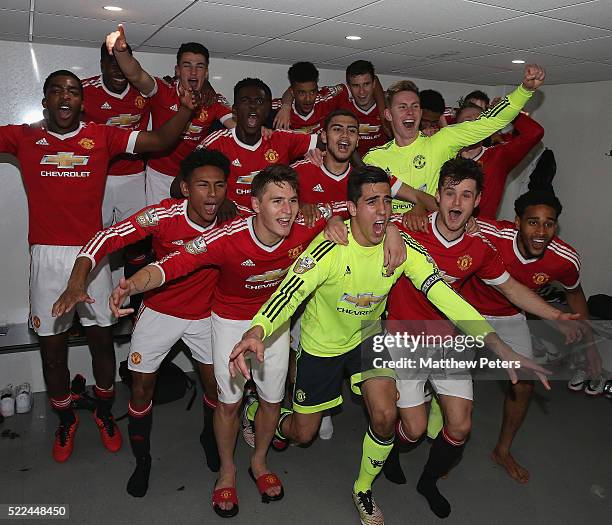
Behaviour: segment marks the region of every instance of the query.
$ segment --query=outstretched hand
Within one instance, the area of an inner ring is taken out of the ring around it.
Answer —
[[[106,44],[107,50],[110,55],[113,55],[114,51],[123,52],[127,50],[128,48],[127,40],[125,36],[124,28],[122,24],[118,24],[117,30],[110,33],[106,37]]]
[[[263,329],[259,326],[255,326],[244,333],[242,339],[235,345],[233,350],[229,357],[229,369],[231,377],[236,377],[238,370],[248,380],[251,378],[250,371],[245,359],[245,353],[252,352],[256,354],[258,361],[264,362],[264,344],[262,339],[263,335]]]
[[[134,312],[134,308],[123,308],[123,305],[126,299],[130,297],[131,281],[121,278],[117,287],[113,290],[109,299],[109,305],[112,312],[115,317],[118,318],[128,315]]]
[[[76,304],[83,302],[88,304],[92,304],[96,301],[89,296],[85,290],[80,288],[78,289],[67,287],[65,291],[60,296],[57,301],[52,305],[52,317],[58,317],[68,312],[72,311]]]

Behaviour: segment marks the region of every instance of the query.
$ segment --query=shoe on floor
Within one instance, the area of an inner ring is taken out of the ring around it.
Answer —
[[[15,411],[15,401],[13,385],[9,384],[0,391],[0,412],[4,417],[8,417],[14,415]]]
[[[15,400],[16,412],[21,415],[30,411],[32,407],[32,400],[31,387],[29,383],[25,382],[18,386],[15,390]]]

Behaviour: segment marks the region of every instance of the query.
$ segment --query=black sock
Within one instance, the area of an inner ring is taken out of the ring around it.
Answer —
[[[417,491],[423,495],[427,500],[432,511],[440,518],[445,518],[450,515],[451,509],[450,504],[437,488],[437,480],[448,472],[451,467],[460,459],[464,446],[464,442],[456,441],[448,436],[445,428],[438,435],[434,441],[430,451],[429,458],[425,466],[417,485]]]
[[[134,497],[142,497],[146,495],[148,487],[151,465],[151,456],[149,455],[143,457],[137,458],[136,467],[128,481],[126,489],[128,493]]]
[[[114,400],[114,388],[104,390],[95,385],[94,390],[96,405],[96,414],[100,417],[104,416],[108,417],[112,416],[111,411]]]
[[[132,452],[136,459],[136,468],[129,480],[127,486],[128,493],[135,497],[143,497],[147,491],[151,465],[150,448],[150,437],[152,425],[152,404],[150,404],[144,409],[135,409],[130,402],[128,406],[128,431]]]
[[[393,483],[398,484],[406,484],[407,481],[399,460],[400,449],[401,445],[396,438],[392,451],[387,458],[383,467],[383,472],[386,478]]]
[[[214,411],[216,407],[216,402],[211,400],[205,395],[204,396],[203,402],[204,422],[203,430],[200,435],[200,442],[204,450],[207,467],[213,472],[218,472],[220,467],[220,462],[214,430],[214,425],[213,421]]]
[[[68,409],[55,410],[58,416],[60,421],[60,425],[67,427],[73,424],[76,419],[75,414],[72,408],[66,408]]]

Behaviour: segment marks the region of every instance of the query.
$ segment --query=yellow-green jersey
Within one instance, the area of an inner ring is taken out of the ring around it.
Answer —
[[[303,301],[309,298],[301,322],[301,346],[307,352],[316,356],[337,356],[352,350],[369,337],[381,332],[380,319],[385,309],[388,294],[394,284],[403,273],[451,320],[477,320],[483,323],[477,323],[478,332],[474,334],[476,326],[473,321],[467,329],[470,335],[485,335],[494,329],[442,279],[435,264],[424,248],[407,234],[402,233],[407,251],[407,260],[389,277],[385,276],[383,243],[370,247],[364,247],[357,243],[350,232],[350,221],[346,221],[349,231],[349,242],[347,246],[336,244],[325,239],[320,233],[296,262],[277,290],[253,318],[251,326],[260,325],[267,337],[288,320]],[[461,329],[463,323],[457,323]]]
[[[401,147],[393,140],[381,146],[372,149],[363,157],[364,163],[385,169],[389,175],[393,175],[402,182],[431,195],[435,195],[437,188],[441,166],[448,160],[455,157],[461,148],[480,142],[508,124],[515,118],[531,96],[533,92],[522,87],[521,85],[492,108],[482,113],[479,119],[445,127],[430,137],[420,133],[414,142],[406,146]],[[393,199],[393,212],[402,213],[412,208],[413,204]]]

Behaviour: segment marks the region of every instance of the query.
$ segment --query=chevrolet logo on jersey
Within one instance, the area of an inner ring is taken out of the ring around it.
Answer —
[[[361,293],[356,296],[344,293],[340,299],[342,301],[352,304],[358,308],[369,308],[385,300],[386,295],[378,296],[372,295],[374,294],[370,292],[361,294]]]
[[[197,126],[192,123],[188,123],[190,124],[186,127],[184,134],[198,134],[202,132],[203,127],[201,126]]]
[[[359,129],[358,133],[361,135],[368,134],[376,133],[380,130],[380,126],[362,123],[360,124],[359,125]]]
[[[72,152],[59,152],[54,155],[44,155],[39,164],[54,165],[60,168],[73,168],[76,166],[83,166],[88,164],[89,156],[84,156],[76,155]]]
[[[238,184],[251,184],[254,178],[259,172],[260,171],[254,171],[250,173],[249,174],[237,177],[236,182]]]
[[[128,127],[139,122],[141,117],[140,115],[124,114],[120,114],[120,115],[109,118],[106,123],[107,125],[123,127]]]
[[[248,282],[271,282],[276,281],[284,277],[287,273],[289,269],[287,268],[277,269],[268,271],[262,274],[249,276],[246,280]]]

